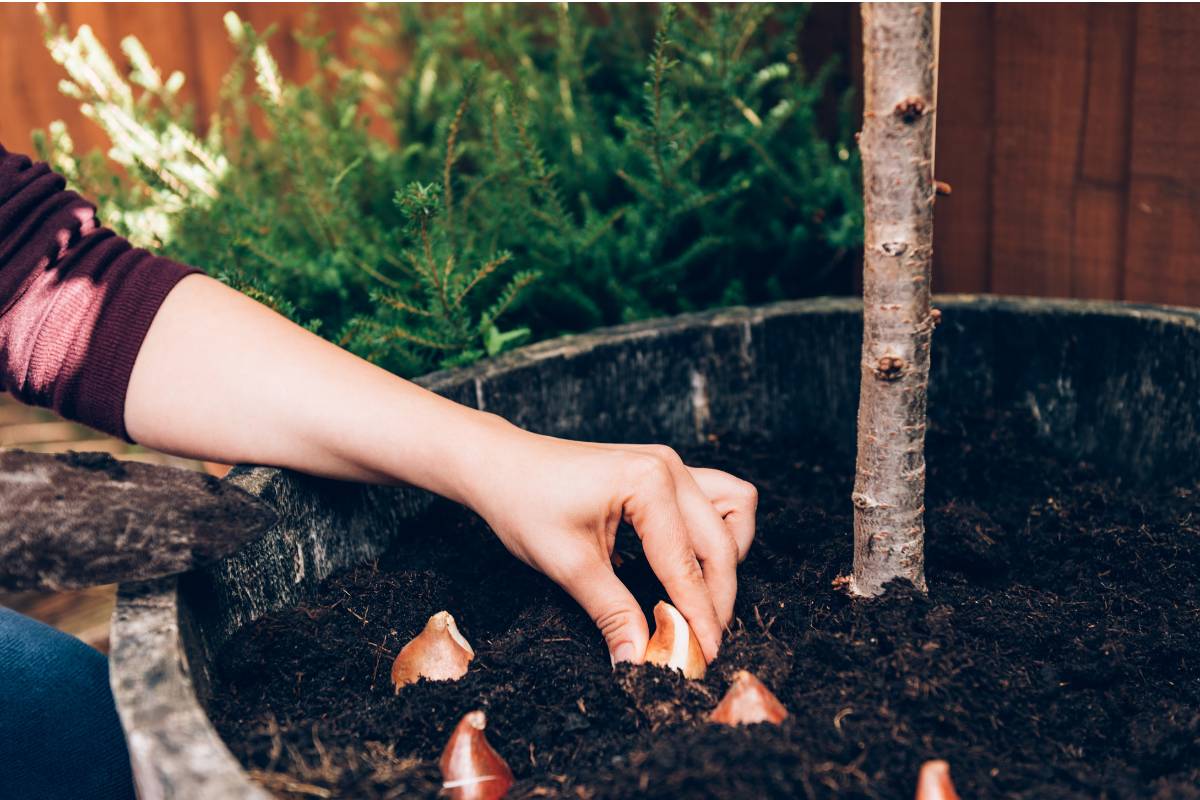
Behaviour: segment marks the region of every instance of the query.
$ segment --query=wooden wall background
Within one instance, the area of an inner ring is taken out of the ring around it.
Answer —
[[[954,186],[954,196],[938,201],[934,290],[945,292],[981,292],[1117,299],[1200,305],[1200,47],[1200,5],[1007,4],[979,5],[954,4],[943,7],[937,173]],[[126,33],[138,36],[162,68],[185,71],[190,95],[203,115],[212,108],[220,76],[233,56],[220,18],[230,7],[258,26],[279,24],[273,48],[286,74],[299,78],[311,69],[289,36],[310,9],[308,4],[172,4],[110,5],[83,3],[52,6],[53,15],[74,27],[87,22],[113,51]],[[63,118],[80,145],[102,144],[101,135],[55,87],[62,71],[46,55],[33,5],[0,5],[0,138],[9,148],[29,150],[29,130]],[[816,24],[827,26],[830,41],[852,61],[859,58],[856,6],[820,7]],[[342,56],[353,46],[347,32],[358,12],[351,5],[317,5],[322,24],[339,32],[335,44]]]

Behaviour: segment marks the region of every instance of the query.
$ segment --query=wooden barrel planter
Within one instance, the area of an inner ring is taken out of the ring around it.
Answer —
[[[498,413],[527,428],[558,436],[611,441],[659,441],[683,447],[717,436],[832,437],[853,447],[859,376],[861,305],[851,299],[817,299],[750,309],[740,308],[641,323],[538,344],[472,367],[429,375],[421,383],[462,403]],[[388,490],[320,480],[273,468],[237,467],[226,479],[275,506],[281,523],[267,536],[209,568],[168,579],[121,587],[112,633],[112,681],[142,800],[158,798],[266,798],[268,793],[251,779],[223,743],[209,719],[216,654],[235,633],[258,618],[304,601],[329,574],[380,555],[432,501],[416,490]],[[1018,409],[1033,416],[1037,438],[1068,458],[1092,461],[1120,471],[1132,483],[1195,476],[1200,448],[1200,312],[1182,309],[1109,303],[958,296],[939,298],[944,320],[935,335],[930,411],[936,421],[986,409]],[[851,544],[847,528],[845,547],[847,567]],[[828,501],[849,505],[848,496]]]

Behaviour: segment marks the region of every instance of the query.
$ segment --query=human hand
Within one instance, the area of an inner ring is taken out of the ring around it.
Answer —
[[[477,452],[475,471],[479,477],[464,491],[464,501],[486,520],[510,552],[560,585],[583,607],[604,634],[613,661],[642,661],[648,641],[648,625],[638,603],[614,573],[611,559],[618,523],[628,520],[641,538],[646,557],[671,599],[691,625],[709,662],[717,655],[723,630],[731,620],[737,587],[736,568],[753,542],[757,493],[750,483],[718,470],[689,467],[668,447],[657,445],[613,445],[569,441],[528,433],[497,420],[498,431]]]

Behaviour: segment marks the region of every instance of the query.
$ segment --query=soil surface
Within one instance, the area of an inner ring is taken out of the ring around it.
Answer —
[[[437,760],[454,725],[465,712],[482,707],[489,717],[488,737],[517,774],[511,797],[911,798],[921,761],[944,757],[963,798],[1200,798],[1200,488],[1191,478],[1183,485],[1136,489],[1092,466],[1058,459],[1037,444],[1031,423],[1015,418],[980,418],[929,433],[928,597],[899,584],[877,601],[853,601],[830,584],[849,569],[852,459],[818,443],[718,442],[686,457],[744,475],[760,487],[759,538],[742,568],[735,623],[705,680],[693,683],[657,667],[611,667],[601,637],[569,597],[507,555],[480,520],[445,505],[378,562],[332,577],[312,603],[257,622],[235,636],[221,654],[211,715],[231,749],[265,786],[283,797],[435,797],[440,787]],[[435,611],[450,609],[478,654],[467,677],[455,683],[420,682],[395,695],[389,681],[390,660]],[[781,727],[723,728],[705,722],[736,668],[755,671],[792,713]],[[662,595],[631,534],[621,536],[622,575],[648,610]]]

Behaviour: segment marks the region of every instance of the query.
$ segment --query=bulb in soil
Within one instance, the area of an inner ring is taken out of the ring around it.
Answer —
[[[678,670],[688,679],[699,679],[704,677],[707,664],[700,645],[683,615],[673,606],[661,600],[654,608],[655,631],[649,642],[645,656],[646,662]]]
[[[498,800],[504,797],[514,782],[513,773],[503,759],[490,745],[485,737],[486,717],[483,711],[474,711],[465,715],[456,727],[441,757],[439,764],[443,779],[443,793],[452,800]]]
[[[925,762],[922,766],[919,774],[916,795],[916,800],[959,800],[959,796],[956,791],[950,778],[948,762],[941,760],[932,760]]]
[[[743,670],[735,673],[731,687],[709,717],[711,722],[732,726],[761,723],[779,724],[788,716],[788,712],[773,693],[751,673]]]
[[[469,662],[474,658],[474,652],[470,645],[460,633],[452,616],[445,610],[431,616],[422,632],[401,649],[392,666],[391,676],[395,691],[422,678],[439,681],[456,680],[466,674]]]

